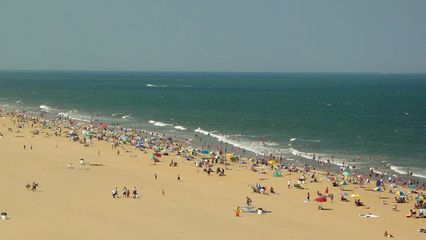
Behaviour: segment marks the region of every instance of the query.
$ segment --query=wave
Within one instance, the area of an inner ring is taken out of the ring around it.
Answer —
[[[39,107],[40,111],[49,112],[51,109],[49,106],[45,105],[40,105]]]
[[[220,142],[226,143],[238,148],[246,150],[259,155],[267,155],[271,154],[276,155],[283,155],[290,152],[285,148],[279,148],[279,143],[269,142],[264,142],[248,140],[243,138],[238,138],[234,135],[225,135],[218,133],[214,131],[209,132],[200,128],[198,128],[193,131],[214,138]]]
[[[175,126],[174,128],[178,130],[182,130],[183,131],[188,130],[184,127],[182,126]]]
[[[424,178],[426,179],[426,170],[424,169],[414,168],[414,170],[410,169],[412,168],[398,166],[392,165],[391,164],[390,169],[393,171],[399,174],[404,175],[409,175],[410,171],[412,173],[411,175],[415,177]]]
[[[156,126],[162,127],[167,126],[169,126],[173,124],[164,123],[159,121],[149,120],[148,122],[153,125]]]
[[[168,87],[166,85],[162,85],[150,84],[146,84],[146,87]]]

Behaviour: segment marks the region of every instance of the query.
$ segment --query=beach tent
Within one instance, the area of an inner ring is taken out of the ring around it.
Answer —
[[[279,171],[275,171],[272,175],[274,177],[282,177],[281,173]]]

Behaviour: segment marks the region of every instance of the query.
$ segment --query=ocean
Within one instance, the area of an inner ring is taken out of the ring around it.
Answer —
[[[53,114],[65,112],[76,118],[90,119],[96,113],[100,121],[153,131],[183,138],[194,139],[196,135],[215,141],[223,148],[236,146],[250,153],[259,155],[270,154],[283,155],[290,161],[305,153],[317,153],[325,158],[332,155],[337,164],[344,162],[365,169],[373,167],[389,174],[406,174],[409,169],[416,177],[426,178],[426,74],[377,74],[323,73],[217,73],[191,72],[89,72],[67,71],[0,71],[0,103],[8,108],[35,111],[43,104]],[[214,148],[206,143],[202,148]]]

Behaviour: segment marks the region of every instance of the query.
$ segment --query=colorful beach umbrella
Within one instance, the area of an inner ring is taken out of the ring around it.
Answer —
[[[381,187],[377,187],[372,190],[378,192],[383,192],[383,188]]]
[[[344,171],[342,175],[346,177],[350,176],[350,173],[346,171],[345,172]]]
[[[418,195],[418,197],[417,195],[415,199],[419,201],[423,201],[424,200],[424,196],[422,195]]]
[[[399,190],[394,194],[397,196],[401,198],[405,196],[405,193]]]
[[[326,202],[327,200],[327,198],[325,197],[319,197],[315,199],[314,200],[314,201],[319,202]]]

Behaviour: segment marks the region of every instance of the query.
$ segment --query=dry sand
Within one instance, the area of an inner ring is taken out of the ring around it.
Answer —
[[[353,202],[340,202],[338,188],[333,188],[328,181],[304,184],[307,190],[287,189],[288,176],[294,183],[300,174],[293,174],[279,178],[272,177],[270,173],[262,175],[232,164],[224,177],[210,176],[194,167],[193,163],[173,156],[162,158],[159,164],[153,165],[148,156],[139,151],[127,153],[122,149],[119,157],[108,143],[95,141],[92,147],[84,147],[63,137],[48,137],[43,134],[34,137],[30,134],[31,128],[22,129],[20,133],[9,133],[6,128],[13,126],[8,118],[0,120],[0,132],[5,135],[0,141],[0,210],[8,213],[10,219],[0,222],[0,239],[103,239],[247,239],[384,239],[383,234],[386,229],[398,239],[424,239],[426,235],[415,230],[426,226],[424,219],[408,219],[404,217],[414,202],[398,205],[399,213],[391,209],[393,196],[387,193],[381,193],[381,197],[389,197],[387,206],[383,205],[378,193],[368,192],[354,185],[345,187],[349,194],[360,193],[362,200],[369,208],[354,206]],[[323,192],[327,186],[336,199],[322,205],[330,210],[318,211],[316,202],[304,202],[308,190],[313,200],[317,190]],[[241,217],[235,217],[234,211],[238,205],[243,206],[247,195],[253,199],[253,205],[273,212],[263,215],[243,213]],[[125,186],[131,189],[136,185],[141,195],[140,199],[125,198],[113,199],[110,192],[115,185],[121,190]],[[263,195],[252,193],[248,186],[257,182],[267,186],[273,186],[277,194]],[[25,185],[33,181],[39,182],[40,186],[36,192],[26,190]],[[90,165],[80,166],[78,161],[82,157],[92,164],[103,164],[99,166]],[[358,214],[375,213],[379,218],[360,218]],[[177,159],[179,167],[169,167],[170,157]],[[67,169],[67,162],[74,162],[75,169]],[[182,182],[177,182],[177,174],[182,177]],[[167,195],[162,196],[162,188]],[[32,143],[33,151],[28,148]],[[102,152],[98,157],[98,148]],[[131,154],[139,155],[135,159]],[[158,179],[153,179],[156,172]]]

